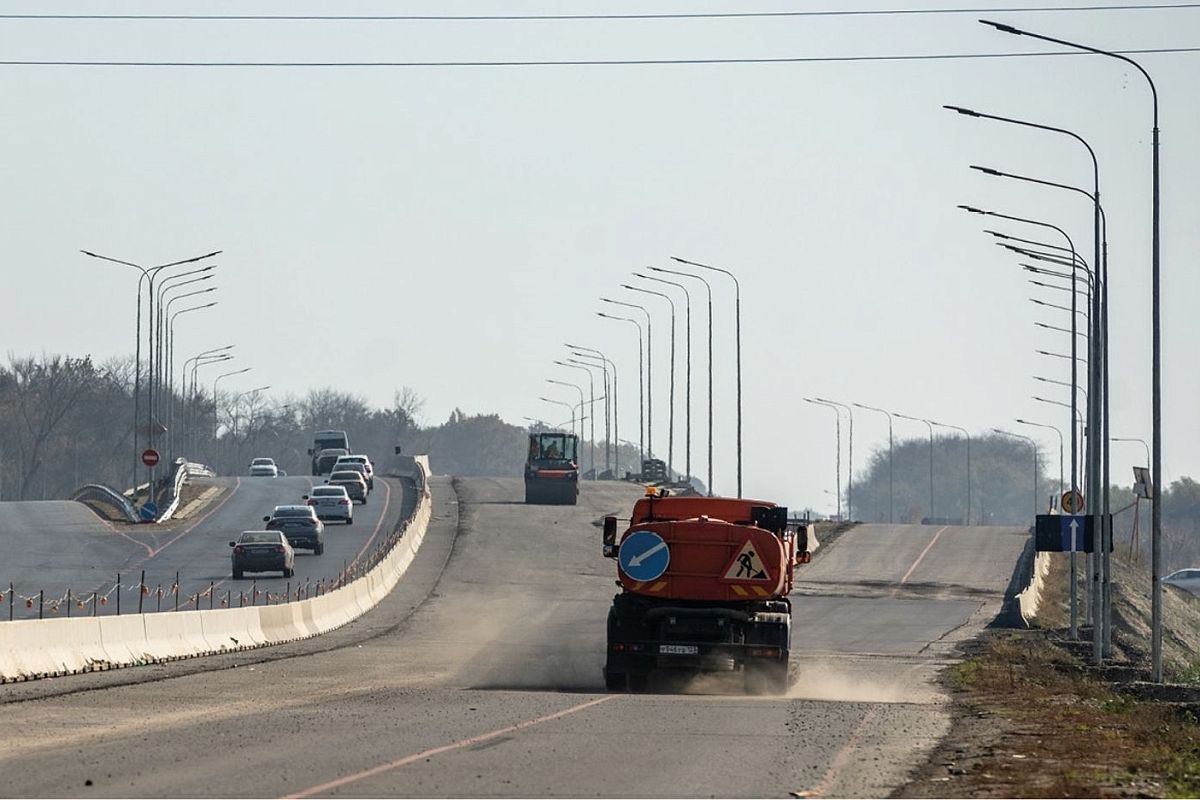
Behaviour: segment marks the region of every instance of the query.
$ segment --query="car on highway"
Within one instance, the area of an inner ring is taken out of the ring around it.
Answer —
[[[279,505],[274,508],[272,514],[263,518],[267,530],[282,532],[292,547],[312,550],[314,555],[321,555],[324,550],[324,524],[317,516],[315,509],[308,505]]]
[[[360,472],[352,470],[341,470],[332,473],[325,483],[332,486],[343,486],[352,500],[357,500],[365,505],[367,501],[368,490],[366,480]]]
[[[279,471],[277,466],[272,458],[266,457],[254,458],[250,463],[249,468],[249,475],[257,477],[278,477]]]
[[[373,491],[373,468],[366,456],[358,455],[349,455],[340,457],[333,467],[331,471],[351,470],[359,472],[362,474],[367,484],[368,491]]]
[[[241,533],[237,540],[228,543],[232,549],[232,575],[234,579],[242,579],[245,572],[262,572],[279,570],[286,579],[294,576],[294,550],[284,534],[276,529],[262,531],[248,531]]]
[[[1184,568],[1176,571],[1162,578],[1162,582],[1169,584],[1196,595],[1200,595],[1200,568]]]
[[[339,520],[348,525],[353,523],[353,505],[345,487],[340,485],[323,485],[314,487],[310,494],[302,496],[307,505],[314,508],[319,519],[323,521],[328,520]]]

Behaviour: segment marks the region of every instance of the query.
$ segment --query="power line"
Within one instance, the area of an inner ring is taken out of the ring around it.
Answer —
[[[226,14],[0,14],[0,19],[21,20],[154,21],[449,21],[565,21],[590,20],[738,19],[757,18],[885,16],[993,13],[1081,12],[1086,11],[1128,11],[1200,8],[1200,3],[1157,3],[1151,4],[1090,5],[1086,6],[968,7],[940,9],[855,9],[792,11],[642,13],[615,14],[433,15],[354,15],[342,14],[320,15]]]
[[[756,58],[630,59],[483,61],[439,61],[433,62],[363,61],[151,61],[81,60],[0,60],[0,66],[63,67],[174,67],[187,68],[210,67],[291,68],[391,68],[580,66],[616,66],[761,64],[904,61],[957,60],[1060,56],[1088,56],[1093,54],[1071,50],[1061,51],[987,53],[832,56]],[[1189,53],[1200,52],[1200,47],[1118,49],[1111,52],[1125,55]]]

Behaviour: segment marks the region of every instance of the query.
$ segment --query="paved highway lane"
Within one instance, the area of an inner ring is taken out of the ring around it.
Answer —
[[[145,600],[148,611],[158,608],[157,586],[169,590],[179,572],[181,604],[196,593],[215,587],[213,602],[217,606],[229,591],[231,604],[239,603],[239,592],[260,592],[284,593],[290,582],[275,574],[250,574],[242,581],[231,580],[229,542],[244,530],[263,528],[263,519],[277,504],[300,503],[312,485],[313,478],[292,476],[280,478],[229,477],[194,480],[198,490],[216,487],[221,491],[188,517],[160,525],[129,525],[102,520],[81,504],[68,502],[0,503],[0,586],[13,582],[18,595],[31,596],[44,588],[48,599],[60,597],[70,586],[77,598],[94,592],[109,593],[119,572],[126,588],[122,594],[122,613],[137,607],[137,583],[144,568],[152,595]],[[416,498],[400,479],[379,477],[367,505],[355,505],[353,525],[334,523],[326,525],[326,549],[320,557],[302,549],[296,556],[296,576],[290,583],[294,589],[298,582],[335,579],[344,566],[355,562],[412,510]],[[116,613],[115,597],[111,597],[100,613]],[[173,607],[174,597],[168,594],[161,599],[164,610]],[[37,609],[18,608],[18,616],[36,616]],[[208,607],[208,598],[203,598],[200,607]]]
[[[599,557],[600,516],[628,512],[636,487],[584,484],[579,507],[525,507],[518,480],[465,479],[456,483],[434,480],[435,518],[413,567],[390,597],[362,619],[316,640],[205,661],[212,672],[198,674],[195,662],[163,666],[150,683],[118,686],[119,674],[70,677],[47,686],[0,687],[12,736],[0,752],[5,795],[579,796],[788,795],[885,795],[947,730],[942,699],[928,681],[955,642],[992,618],[1024,541],[1019,531],[866,525],[845,534],[806,569],[805,582],[795,594],[794,687],[787,697],[742,697],[720,681],[703,680],[643,695],[610,695],[603,691],[604,620],[614,588],[614,563]],[[991,562],[986,580],[977,581],[980,558]]]

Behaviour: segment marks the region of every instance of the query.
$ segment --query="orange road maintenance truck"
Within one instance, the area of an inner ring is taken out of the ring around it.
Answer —
[[[543,432],[529,434],[529,448],[524,472],[526,504],[558,504],[573,505],[577,504],[579,471],[577,461],[578,436],[560,432]]]
[[[604,518],[603,554],[618,561],[619,591],[608,614],[605,680],[608,690],[643,690],[652,670],[741,673],[748,694],[781,694],[787,691],[791,619],[790,594],[795,566],[809,562],[810,525],[788,526],[787,509],[765,501],[716,497],[672,496],[651,487],[635,504],[628,528],[618,536],[618,518]]]

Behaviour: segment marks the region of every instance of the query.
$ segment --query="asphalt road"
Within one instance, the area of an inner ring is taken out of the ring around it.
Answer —
[[[611,695],[603,690],[604,621],[614,585],[614,564],[600,556],[600,516],[627,512],[638,492],[633,486],[585,484],[578,507],[525,507],[518,480],[464,479],[434,479],[434,520],[413,566],[389,598],[362,619],[318,639],[263,650],[148,668],[141,676],[122,671],[0,687],[8,736],[0,752],[1,794],[8,796],[688,796],[887,795],[948,729],[943,701],[928,680],[959,641],[993,618],[1026,536],[1008,529],[866,526],[847,532],[805,569],[804,582],[795,594],[794,685],[788,697],[744,697],[715,679],[638,695]]]
[[[241,602],[240,593],[266,592],[285,593],[290,582],[276,573],[250,574],[243,581],[232,581],[228,542],[244,530],[263,528],[263,519],[277,504],[300,503],[315,479],[302,476],[276,478],[229,477],[193,480],[196,489],[219,488],[205,505],[186,518],[159,525],[131,525],[103,520],[82,504],[68,501],[0,503],[0,584],[6,591],[11,581],[18,597],[33,597],[44,589],[47,602],[63,596],[69,586],[75,598],[86,598],[95,592],[108,596],[108,604],[95,606],[100,614],[116,613],[115,580],[121,574],[122,614],[137,608],[139,574],[144,568],[152,594],[143,600],[146,611],[158,609],[158,586],[163,586],[162,609],[173,609],[175,597],[168,591],[180,573],[180,603],[214,586],[212,601],[217,606],[227,597],[233,606]],[[328,523],[325,530],[326,548],[321,557],[303,549],[296,554],[296,575],[291,584],[334,579],[345,565],[362,556],[404,516],[411,512],[416,497],[397,479],[379,477],[366,505],[354,505],[354,524]],[[13,611],[17,618],[37,617],[37,608],[18,602]],[[86,609],[73,609],[73,614],[92,613],[90,603]],[[207,609],[210,598],[202,597],[199,605]],[[66,615],[65,605],[57,615]]]

